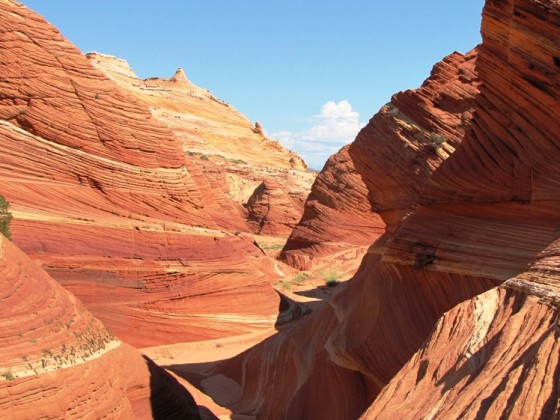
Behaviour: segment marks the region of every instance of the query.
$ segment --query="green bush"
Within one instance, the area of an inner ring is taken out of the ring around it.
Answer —
[[[274,285],[280,287],[280,285],[283,289],[287,290],[291,290],[292,285],[287,281],[285,281],[279,280],[275,282]]]
[[[337,285],[339,276],[337,272],[331,272],[331,273],[327,275],[324,279],[326,285],[330,287],[333,287]]]
[[[9,212],[9,208],[10,204],[5,198],[4,196],[0,195],[0,231],[6,238],[11,239],[10,225],[13,215]]]
[[[308,275],[304,273],[300,273],[294,277],[293,280],[294,284],[299,286],[300,285],[306,280],[308,279]]]
[[[8,372],[4,374],[3,375],[6,381],[11,381],[15,380],[15,377],[11,371]]]

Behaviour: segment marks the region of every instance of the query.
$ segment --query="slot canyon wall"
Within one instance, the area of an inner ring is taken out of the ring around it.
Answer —
[[[455,150],[462,140],[465,128],[472,117],[475,97],[478,93],[478,78],[474,69],[478,54],[475,49],[464,55],[456,52],[446,57],[433,68],[431,75],[419,89],[401,92],[393,96],[392,100],[376,114],[358,135],[353,143],[343,148],[329,159],[313,186],[307,201],[302,219],[292,232],[280,256],[281,261],[300,269],[309,269],[325,258],[332,259],[360,247],[367,247],[387,230],[393,231],[400,219],[412,209],[423,186],[437,167]]]

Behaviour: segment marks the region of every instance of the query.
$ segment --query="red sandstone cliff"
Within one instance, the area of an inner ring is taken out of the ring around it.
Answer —
[[[434,66],[431,75],[419,89],[399,93],[370,120],[351,145],[345,147],[331,157],[317,178],[306,203],[303,217],[292,233],[280,256],[281,260],[297,268],[305,270],[310,269],[322,259],[335,257],[345,251],[369,245],[387,230],[392,231],[403,215],[409,212],[415,204],[420,190],[434,171],[460,143],[464,134],[464,130],[471,118],[478,82],[474,69],[478,53],[474,50],[467,54],[453,53]]]
[[[191,396],[170,376],[152,362],[143,358],[136,350],[111,335],[99,321],[90,314],[75,297],[61,287],[13,244],[0,235],[0,417],[5,419],[77,417],[134,419],[147,418],[198,418],[197,406]]]
[[[560,120],[560,7],[558,2],[529,0],[487,1],[483,16],[481,45],[476,70],[481,85],[472,107],[473,117],[457,150],[439,166],[432,164],[428,154],[417,161],[421,182],[410,180],[410,171],[399,166],[386,191],[374,180],[389,170],[375,152],[377,143],[396,143],[390,124],[386,126],[387,135],[372,138],[370,148],[351,146],[330,163],[320,178],[342,179],[331,175],[336,159],[362,171],[361,196],[378,185],[381,192],[359,202],[364,209],[376,198],[379,214],[390,229],[373,244],[348,288],[322,309],[243,354],[218,366],[207,375],[224,375],[244,389],[240,399],[228,403],[236,412],[268,418],[356,418],[367,409],[366,418],[417,418],[481,417],[550,418],[559,417],[558,288],[560,204],[559,200]],[[460,119],[433,119],[439,129],[426,130],[450,136]],[[406,111],[407,120],[419,125],[423,106]],[[401,141],[394,145],[395,160],[409,156]],[[384,108],[374,122],[392,110]],[[422,144],[429,148],[429,137],[425,135]],[[318,241],[311,234],[307,243]],[[437,156],[447,148],[437,148]],[[324,191],[338,188],[330,185]]]
[[[137,347],[226,336],[268,327],[275,322],[279,300],[269,283],[279,276],[275,262],[265,257],[252,241],[228,232],[249,230],[245,210],[222,197],[222,190],[214,188],[200,167],[190,163],[174,130],[156,118],[145,104],[101,73],[53,27],[35,13],[12,0],[0,0],[0,192],[10,201],[13,214],[12,232],[14,242],[58,281],[71,291],[116,335]]]

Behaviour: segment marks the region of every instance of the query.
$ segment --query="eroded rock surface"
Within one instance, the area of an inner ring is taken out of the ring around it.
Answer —
[[[247,208],[249,213],[248,218],[249,222],[254,225],[254,230],[261,234],[273,236],[288,236],[301,217],[301,210],[303,207],[303,202],[299,194],[292,194],[286,191],[286,186],[280,184],[272,180],[266,180],[258,186],[247,202]]]
[[[215,200],[228,214],[233,213],[244,219],[249,218],[249,224],[240,230],[250,229],[255,233],[267,232],[287,236],[299,220],[303,211],[303,204],[316,174],[308,170],[300,157],[264,135],[260,122],[253,125],[231,105],[220,100],[207,90],[197,86],[190,81],[181,67],[171,79],[156,77],[144,80],[138,78],[125,60],[98,53],[87,53],[87,57],[94,66],[143,103],[149,107],[154,117],[169,127],[180,142],[186,155],[186,165],[201,191],[206,191],[206,200],[213,204]],[[269,214],[262,224],[255,224],[253,215],[246,208],[249,199],[263,182],[282,186],[283,192],[292,199],[279,201],[279,208]]]
[[[558,394],[560,342],[557,335],[558,310],[535,296],[500,286],[455,307],[439,320],[428,340],[392,380],[364,415],[365,419],[394,417],[415,418],[429,417],[436,418],[497,418],[504,415],[511,418],[555,418],[559,415]]]

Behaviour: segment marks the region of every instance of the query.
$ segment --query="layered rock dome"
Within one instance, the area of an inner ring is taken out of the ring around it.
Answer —
[[[316,174],[308,170],[300,157],[264,135],[259,122],[253,125],[231,105],[219,99],[209,91],[201,88],[189,81],[183,69],[179,68],[171,78],[152,78],[140,80],[125,60],[99,53],[89,53],[85,55],[95,67],[128,92],[150,108],[153,116],[171,129],[181,144],[186,156],[186,166],[203,192],[213,192],[211,199],[218,202],[228,215],[235,212],[250,223],[238,229],[283,236],[288,236],[301,217],[303,205]],[[268,195],[260,198],[261,203],[275,210],[267,218],[256,223],[249,201],[265,181],[273,194],[273,203],[264,202]],[[283,196],[281,203],[276,200],[277,196]]]

